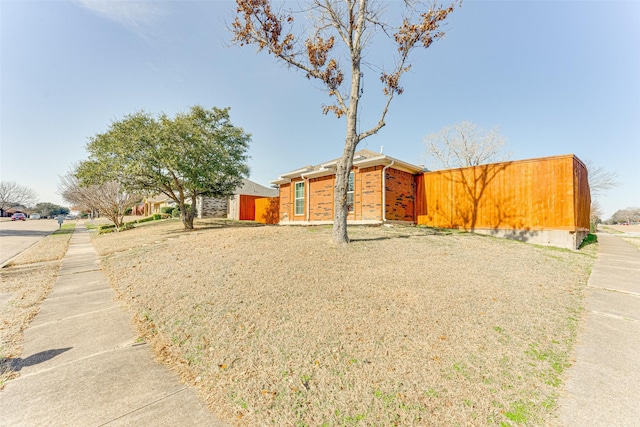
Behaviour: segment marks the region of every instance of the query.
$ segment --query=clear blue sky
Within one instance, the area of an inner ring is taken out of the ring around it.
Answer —
[[[345,121],[321,114],[321,105],[330,101],[324,92],[300,73],[282,66],[267,54],[256,54],[254,47],[232,46],[225,22],[231,22],[235,3],[226,1],[0,1],[1,104],[0,115],[1,158],[0,180],[19,182],[37,191],[40,200],[64,205],[57,191],[58,180],[76,162],[86,158],[85,144],[90,136],[105,131],[112,121],[139,110],[172,115],[193,105],[231,107],[231,121],[253,135],[250,153],[251,179],[265,185],[285,172],[341,156]],[[487,129],[498,125],[515,160],[572,153],[616,173],[622,184],[600,199],[607,218],[618,209],[640,205],[640,2],[570,1],[500,2],[468,1],[449,18],[446,37],[425,51],[415,51],[412,71],[404,78],[405,93],[394,100],[382,132],[358,146],[378,151],[383,144],[385,154],[416,164],[424,163],[424,137],[447,125],[467,120]],[[361,127],[368,128],[378,119],[379,72],[366,69]],[[391,57],[374,44],[368,51],[369,59],[384,58],[390,64]]]

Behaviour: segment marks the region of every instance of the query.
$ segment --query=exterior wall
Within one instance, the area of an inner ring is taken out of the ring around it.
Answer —
[[[277,224],[279,221],[279,210],[280,208],[279,197],[274,197],[270,198],[259,198],[255,200],[255,213],[254,215],[255,221],[264,224]]]
[[[576,249],[589,232],[590,197],[586,166],[574,155],[566,155],[423,173],[416,175],[390,167],[385,170],[385,209],[382,208],[382,165],[362,169],[354,168],[354,211],[348,215],[348,221],[360,223],[390,221],[414,222],[418,224],[444,228],[455,228],[546,245]],[[305,180],[305,210],[303,215],[294,215],[294,185],[303,178],[298,178],[280,186],[280,202],[279,215],[281,223],[331,223],[333,219],[333,189],[335,177],[330,176]]]
[[[386,170],[385,187],[385,202],[386,212],[385,214],[386,220],[395,221],[415,222],[415,179],[413,174],[391,168]]]
[[[359,171],[356,187],[359,193],[358,204],[357,206],[359,215],[359,219],[366,221],[380,221],[383,219],[382,206],[382,172],[383,166],[374,166],[376,167],[364,168]]]
[[[320,223],[329,223],[333,221],[333,203],[335,179],[334,175],[307,179],[298,178],[289,183],[280,185],[280,202],[279,215],[281,223],[311,222]],[[377,166],[363,169],[354,168],[354,210],[346,217],[351,222],[379,222],[383,221],[382,202],[382,184],[381,180],[383,166]],[[386,218],[390,220],[414,221],[414,190],[413,175],[389,167],[387,171],[387,207],[392,210],[391,216]],[[294,199],[295,183],[305,181],[305,211],[303,215],[294,215]]]
[[[333,216],[334,175],[327,176],[318,178],[314,178],[307,180],[310,190],[305,192],[305,212],[308,206],[309,209],[309,214],[308,219],[311,221],[333,221]],[[310,206],[309,204],[309,194],[312,194]]]
[[[293,185],[290,183],[285,184],[281,184],[279,191],[280,202],[279,207],[279,215],[280,221],[293,221],[292,198],[291,194]]]
[[[585,230],[590,230],[590,211],[591,203],[590,190],[588,180],[588,171],[585,165],[577,157],[573,157],[573,170],[574,174],[573,178],[574,198],[574,205],[575,223],[578,228]]]
[[[197,217],[201,219],[202,218],[210,217],[215,218],[227,218],[228,201],[225,197],[224,199],[205,197],[199,196],[196,200],[196,205]]]
[[[417,191],[417,224],[446,228],[457,228],[542,244],[576,248],[588,232],[590,197],[585,167],[574,155],[500,163],[465,168],[425,173],[416,177]]]

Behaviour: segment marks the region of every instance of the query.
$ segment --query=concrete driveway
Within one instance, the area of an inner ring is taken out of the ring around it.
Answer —
[[[27,249],[54,231],[59,227],[57,221],[52,219],[29,220],[23,221],[12,221],[7,218],[3,218],[0,222],[0,267],[4,266],[6,262]]]

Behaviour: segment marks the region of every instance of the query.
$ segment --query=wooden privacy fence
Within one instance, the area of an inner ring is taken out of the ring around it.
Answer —
[[[279,224],[279,207],[280,209],[279,197],[274,197],[272,198],[259,198],[255,199],[255,221],[260,223],[267,224]]]
[[[417,224],[446,228],[459,228],[467,230],[489,229],[498,230],[589,230],[590,195],[586,167],[574,154],[537,159],[507,162],[425,173],[416,177],[416,220]]]

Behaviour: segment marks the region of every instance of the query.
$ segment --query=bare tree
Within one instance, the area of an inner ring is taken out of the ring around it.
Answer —
[[[620,185],[620,183],[615,172],[608,171],[602,167],[596,165],[592,160],[588,159],[584,163],[587,168],[588,174],[588,180],[591,194],[594,198],[603,194],[607,191]]]
[[[627,207],[626,209],[622,209],[617,211],[612,215],[611,222],[616,223],[625,223],[627,224],[640,222],[640,207]]]
[[[603,212],[601,205],[598,200],[594,198],[591,202],[590,209],[590,221],[591,227],[593,231],[597,231],[597,226],[599,222],[602,218]]]
[[[609,190],[616,187],[620,184],[617,178],[617,174],[615,172],[607,171],[602,167],[596,165],[592,160],[588,159],[584,163],[587,169],[589,186],[591,195],[590,216],[590,221],[592,229],[597,231],[597,224],[603,213],[602,208],[597,198],[605,193]]]
[[[96,185],[82,185],[74,172],[70,172],[62,177],[58,187],[61,195],[68,202],[84,210],[96,211],[114,223],[117,231],[121,229],[124,223],[124,218],[126,211],[140,201],[140,196],[126,192],[118,182],[111,181]]]
[[[309,0],[307,9],[296,11],[275,11],[270,0],[237,0],[237,14],[232,26],[234,42],[242,46],[250,44],[257,46],[259,51],[265,50],[286,64],[304,72],[307,78],[321,82],[335,103],[323,106],[323,114],[334,113],[338,118],[346,116],[346,133],[343,153],[337,165],[334,199],[333,241],[340,244],[348,244],[347,225],[347,186],[356,147],[360,141],[378,132],[385,124],[385,118],[394,95],[401,95],[404,89],[400,85],[400,79],[411,67],[409,60],[410,53],[417,47],[427,48],[435,41],[445,36],[439,26],[455,8],[456,3],[446,6],[412,0],[394,3],[394,11],[401,20],[395,25],[383,21],[384,3],[372,0]],[[394,60],[390,70],[378,67],[384,100],[378,122],[373,124],[365,131],[358,131],[358,106],[363,93],[363,54],[375,34],[388,37],[393,44]],[[308,18],[308,26],[294,22],[294,15]],[[345,60],[345,65],[340,63],[341,58]]]
[[[473,166],[503,161],[511,157],[511,153],[505,150],[506,138],[499,133],[497,127],[487,131],[468,121],[464,121],[457,124],[443,127],[439,132],[428,135],[425,139],[427,162],[435,169],[444,169]]]
[[[37,200],[37,193],[33,190],[29,188],[12,181],[0,181],[0,214],[4,214],[7,209],[18,206],[31,206],[35,204]]]

